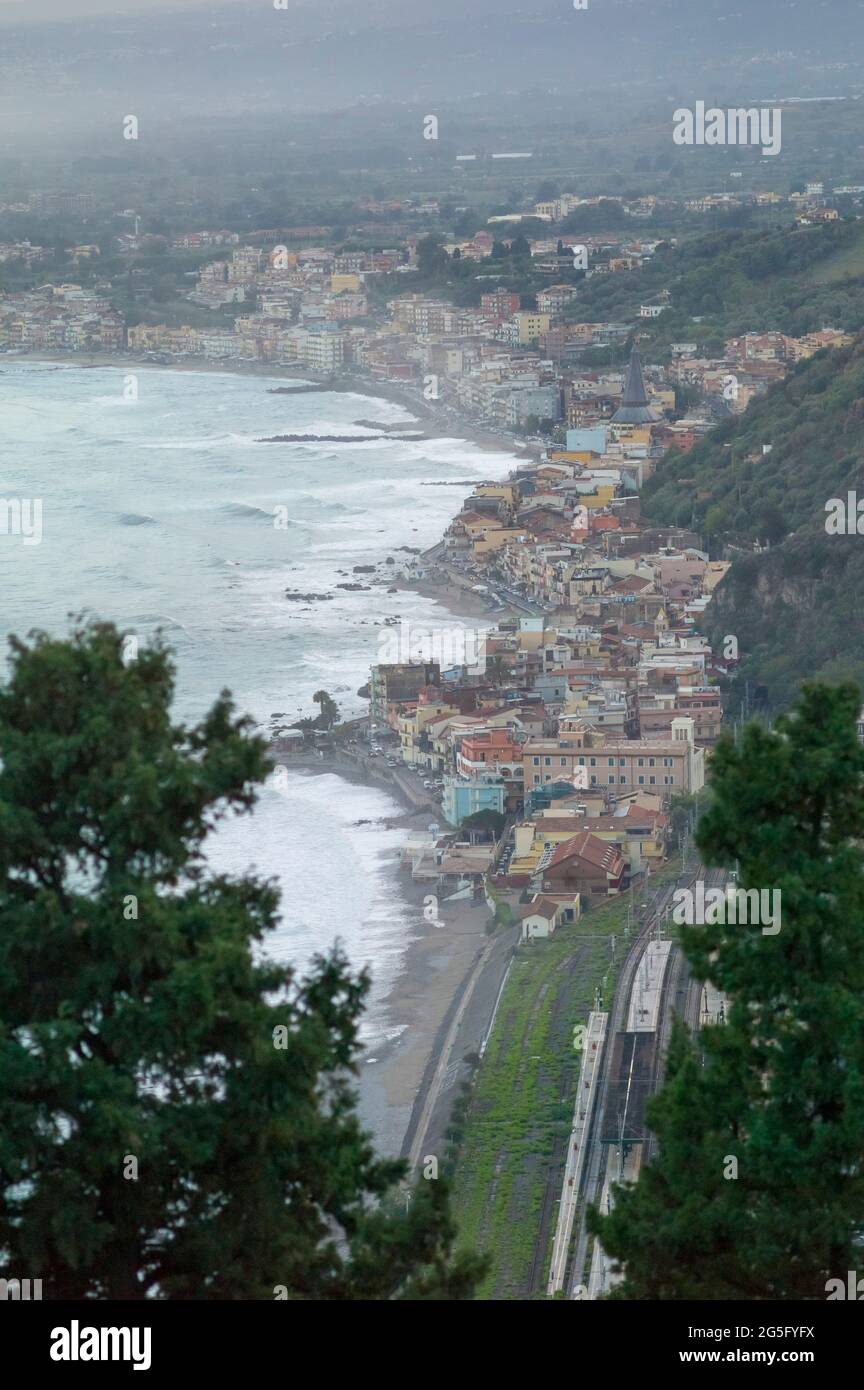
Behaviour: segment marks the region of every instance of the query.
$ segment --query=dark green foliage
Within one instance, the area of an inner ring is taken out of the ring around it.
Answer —
[[[694,339],[706,349],[744,332],[780,331],[797,336],[830,325],[852,331],[860,329],[860,278],[816,285],[810,272],[833,256],[859,246],[862,235],[861,223],[841,221],[820,227],[797,229],[791,226],[754,231],[728,230],[684,238],[676,247],[664,242],[641,270],[593,278],[582,287],[578,300],[565,311],[567,317],[583,321],[635,319],[640,305],[668,288],[671,298],[669,308],[650,327],[652,341],[651,360],[658,360],[671,342]]]
[[[659,1154],[631,1188],[618,1188],[612,1215],[592,1218],[608,1252],[626,1266],[626,1278],[615,1296],[645,1299],[823,1299],[827,1281],[857,1267],[864,1210],[864,934],[860,928],[864,910],[864,753],[855,733],[862,695],[856,686],[806,685],[795,711],[779,720],[773,732],[749,724],[737,746],[725,736],[713,758],[713,799],[699,826],[697,840],[708,865],[740,864],[740,887],[777,889],[783,894],[780,932],[764,935],[760,925],[685,926],[682,942],[696,979],[709,979],[731,998],[726,1026],[708,1026],[693,1043],[680,1026],[670,1050],[667,1083],[649,1108],[649,1120],[659,1139]]]
[[[461,824],[461,829],[484,831],[490,832],[497,838],[506,822],[506,815],[490,809],[483,809],[465,818]]]
[[[864,351],[860,338],[851,347],[818,353],[752,405],[740,419],[723,424],[684,456],[670,456],[643,490],[644,511],[654,521],[692,526],[709,536],[716,555],[726,543],[742,549],[759,542],[773,546],[767,553],[743,555],[733,552],[733,566],[706,614],[706,633],[718,647],[726,633],[736,634],[745,663],[742,675],[766,684],[774,707],[790,703],[803,677],[829,679],[864,678],[864,537],[826,535],[826,502],[851,490],[864,497]],[[765,443],[773,445],[769,454],[761,452]]]
[[[262,959],[261,944],[279,918],[275,887],[251,875],[233,880],[210,872],[204,857],[205,836],[226,814],[250,811],[268,768],[263,741],[252,737],[224,692],[199,726],[172,725],[173,667],[159,643],[123,664],[123,639],[111,625],[91,624],[59,642],[40,634],[14,643],[11,678],[0,690],[0,1275],[42,1278],[45,1298],[271,1299],[279,1286],[292,1298],[469,1297],[479,1264],[471,1256],[451,1260],[452,1228],[441,1184],[422,1181],[407,1214],[382,1204],[404,1165],[376,1157],[356,1118],[352,1077],[358,1053],[357,1026],[369,980],[353,975],[340,951],[316,960],[307,978]]]

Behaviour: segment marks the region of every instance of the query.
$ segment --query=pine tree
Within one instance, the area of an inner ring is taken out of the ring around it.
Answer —
[[[855,732],[862,699],[856,686],[804,685],[797,707],[771,730],[749,724],[738,743],[724,735],[712,757],[712,802],[699,824],[697,840],[707,865],[739,865],[739,887],[781,891],[780,931],[765,934],[760,925],[722,924],[683,928],[683,947],[697,979],[709,979],[731,998],[727,1025],[704,1029],[694,1042],[679,1028],[670,1051],[667,1085],[649,1106],[649,1122],[658,1136],[659,1154],[632,1187],[618,1187],[612,1214],[592,1217],[592,1226],[626,1275],[616,1297],[677,1299],[824,1299],[826,1282],[860,1266],[860,1235],[864,1221],[864,826],[864,753]]]
[[[369,980],[353,974],[341,952],[317,959],[306,978],[264,960],[260,945],[278,919],[278,893],[253,875],[233,880],[210,872],[204,856],[205,836],[228,814],[250,812],[269,763],[225,691],[195,728],[171,723],[174,669],[160,641],[133,655],[114,626],[77,625],[69,640],[13,640],[11,674],[0,692],[0,1276],[42,1278],[45,1298],[309,1299],[470,1297],[482,1265],[473,1255],[452,1256],[454,1233],[443,1184],[422,1181],[407,1213],[387,1196],[404,1171],[401,1162],[377,1158],[357,1119],[352,1078],[358,1053],[357,1028]]]

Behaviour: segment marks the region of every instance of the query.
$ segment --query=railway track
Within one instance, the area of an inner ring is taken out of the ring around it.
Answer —
[[[698,879],[703,877],[707,886],[721,886],[727,876],[725,870],[706,871],[701,866],[695,872],[682,875],[676,883],[656,893],[628,950],[611,1010],[600,1063],[601,1078],[592,1110],[590,1129],[585,1138],[586,1150],[577,1197],[579,1208],[578,1229],[565,1286],[569,1297],[583,1297],[591,1238],[586,1230],[585,1215],[605,1189],[610,1145],[602,1143],[604,1131],[608,1131],[610,1099],[619,1078],[611,1075],[617,1037],[626,1033],[637,972],[658,924],[670,908],[675,890],[684,886],[692,891]],[[683,991],[685,1006],[692,1010],[692,985],[681,949],[673,945],[666,960],[656,1008],[652,1064],[647,1093],[652,1094],[662,1085],[673,1009],[678,1009]],[[622,1137],[625,1131],[630,1102],[638,1038],[626,1039],[617,1053],[620,1065],[626,1065],[624,1118],[620,1121]],[[651,1137],[644,1145],[639,1141],[640,1151],[627,1161],[627,1179],[632,1179],[651,1153]],[[593,1287],[597,1282],[596,1261],[592,1261],[592,1272],[587,1276]]]

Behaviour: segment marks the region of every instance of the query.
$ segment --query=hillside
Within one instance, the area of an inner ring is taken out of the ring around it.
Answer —
[[[766,686],[772,708],[789,704],[801,679],[817,675],[830,680],[850,675],[864,684],[864,536],[826,535],[826,502],[854,490],[864,499],[864,335],[849,348],[816,355],[752,405],[742,418],[724,423],[686,455],[670,456],[643,490],[644,512],[655,521],[692,525],[706,536],[713,555],[733,558],[732,567],[709,610],[707,632],[717,649],[726,633],[737,636],[742,657],[742,674]]]
[[[652,360],[662,360],[671,342],[693,340],[717,350],[726,338],[748,332],[782,331],[797,336],[828,325],[856,332],[861,323],[861,284],[855,279],[864,273],[864,224],[852,219],[821,227],[797,228],[729,229],[684,241],[675,247],[665,242],[641,271],[591,278],[582,289],[568,316],[582,321],[635,319],[640,304],[655,301],[661,290],[669,289],[670,306],[645,332],[652,346],[647,351]]]

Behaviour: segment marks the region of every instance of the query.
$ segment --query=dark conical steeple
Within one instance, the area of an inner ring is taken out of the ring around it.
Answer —
[[[639,425],[658,422],[658,416],[650,408],[646,391],[639,353],[634,346],[631,357],[621,405],[617,412],[613,415],[611,423]]]

